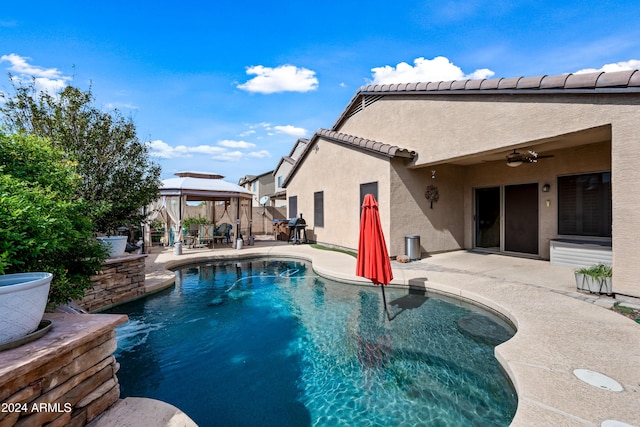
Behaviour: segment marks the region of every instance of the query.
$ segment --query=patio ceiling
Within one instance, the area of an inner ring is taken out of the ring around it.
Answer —
[[[427,163],[413,166],[412,168],[419,168],[428,167],[439,164],[450,164],[462,166],[467,166],[489,162],[502,162],[506,160],[506,156],[514,149],[522,151],[533,150],[542,155],[546,154],[552,151],[580,146],[595,143],[611,141],[611,128],[607,125],[561,135],[559,135],[539,140],[529,141],[497,149],[444,160],[439,162]]]

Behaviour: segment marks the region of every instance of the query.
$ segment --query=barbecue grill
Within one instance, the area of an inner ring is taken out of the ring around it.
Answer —
[[[307,243],[306,228],[306,222],[303,218],[301,213],[297,219],[296,217],[289,219],[288,225],[289,233],[289,242],[294,244],[301,243]]]

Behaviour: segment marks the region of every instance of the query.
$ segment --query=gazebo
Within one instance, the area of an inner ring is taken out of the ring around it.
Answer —
[[[186,171],[176,173],[177,178],[163,179],[158,200],[149,209],[149,221],[161,216],[165,224],[165,231],[171,226],[176,237],[174,248],[175,254],[182,254],[182,222],[184,218],[187,202],[206,202],[207,210],[211,209],[211,218],[215,223],[215,202],[224,202],[226,211],[228,206],[235,210],[235,237],[239,238],[241,234],[241,212],[245,206],[246,219],[249,225],[248,232],[250,237],[252,217],[251,202],[253,194],[242,187],[223,180],[223,176],[218,174],[203,172]],[[145,239],[145,248],[152,244],[150,234],[146,226]],[[231,219],[231,213],[228,214]]]

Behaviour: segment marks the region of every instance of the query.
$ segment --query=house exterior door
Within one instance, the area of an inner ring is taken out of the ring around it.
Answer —
[[[475,190],[475,247],[487,249],[500,250],[501,246],[501,239],[500,212],[501,206],[500,187],[491,187],[489,188],[479,188]]]
[[[539,223],[538,192],[538,183],[531,184],[509,185],[502,187],[479,188],[475,189],[475,211],[474,215],[475,227],[474,247],[480,249],[537,255],[539,251],[538,244]]]
[[[504,250],[510,252],[516,252],[536,255],[539,253],[538,246],[538,228],[539,224],[538,199],[538,183],[533,184],[511,185],[505,187],[505,205]]]

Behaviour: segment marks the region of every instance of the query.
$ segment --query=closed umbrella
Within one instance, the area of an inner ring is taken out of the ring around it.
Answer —
[[[363,202],[361,218],[356,271],[356,275],[370,279],[373,284],[381,286],[384,307],[387,314],[387,318],[391,320],[387,306],[384,286],[389,284],[393,278],[393,275],[385,239],[382,230],[378,208],[378,204],[373,195],[366,194]]]

